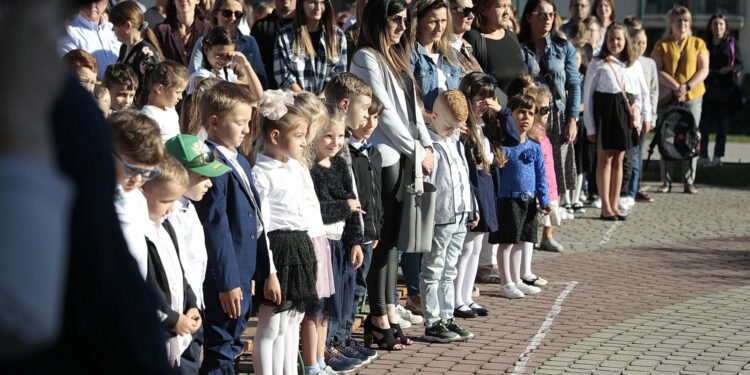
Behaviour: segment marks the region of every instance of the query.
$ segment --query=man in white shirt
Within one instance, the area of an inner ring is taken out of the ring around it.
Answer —
[[[67,33],[59,42],[59,54],[61,56],[73,49],[81,49],[93,55],[96,59],[99,66],[98,80],[102,78],[107,66],[117,61],[121,44],[118,40],[114,32],[112,24],[104,20],[103,15],[107,6],[107,0],[90,0],[86,5],[82,5],[79,9],[79,15],[70,23],[66,29]]]

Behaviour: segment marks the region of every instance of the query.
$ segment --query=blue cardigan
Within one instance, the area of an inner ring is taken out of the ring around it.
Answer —
[[[508,161],[503,168],[497,168],[499,184],[497,192],[499,198],[538,198],[541,207],[546,207],[550,203],[546,178],[543,153],[540,144],[532,140],[529,139],[515,146],[504,146],[503,150]]]

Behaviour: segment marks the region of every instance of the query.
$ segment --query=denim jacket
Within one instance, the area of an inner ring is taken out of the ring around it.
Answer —
[[[545,36],[546,44],[544,55],[538,59],[532,46],[522,45],[523,56],[528,70],[533,77],[548,85],[554,99],[555,106],[559,109],[564,109],[565,119],[579,117],[579,106],[581,102],[581,84],[577,66],[577,60],[575,48],[569,41],[553,41],[551,35]]]
[[[431,111],[439,92],[438,84],[439,82],[436,65],[423,46],[417,43],[416,48],[411,51],[411,67],[418,86],[418,90],[420,97],[424,104],[425,110]],[[454,54],[455,66],[450,64],[445,55],[441,53],[439,57],[440,67],[446,77],[446,90],[457,89],[459,85],[459,77],[461,73],[460,66],[455,56],[455,52],[449,45],[449,53]]]

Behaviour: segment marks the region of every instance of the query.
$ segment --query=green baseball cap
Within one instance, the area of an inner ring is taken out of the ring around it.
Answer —
[[[167,152],[177,159],[186,169],[205,176],[212,177],[217,177],[231,171],[231,168],[220,162],[216,154],[210,150],[208,146],[198,137],[191,135],[180,134],[166,141],[165,146]]]

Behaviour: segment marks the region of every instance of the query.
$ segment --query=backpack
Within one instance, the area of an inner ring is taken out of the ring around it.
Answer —
[[[699,154],[700,146],[700,133],[691,112],[684,105],[676,104],[668,107],[664,114],[659,117],[654,137],[649,147],[649,155],[653,152],[653,148],[657,145],[661,156],[664,160],[687,160]]]

